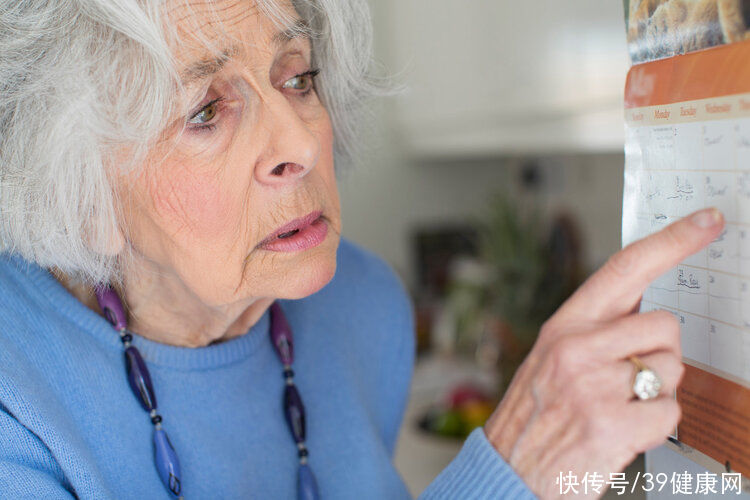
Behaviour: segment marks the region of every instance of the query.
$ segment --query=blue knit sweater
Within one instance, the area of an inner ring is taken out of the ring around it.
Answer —
[[[0,499],[169,499],[153,464],[152,425],[128,387],[120,340],[107,321],[80,303],[45,270],[20,259],[0,256]],[[350,243],[342,242],[338,252],[338,270],[333,280],[320,292],[301,300],[280,302],[295,333],[295,378],[306,406],[310,460],[323,499],[405,499],[410,497],[391,460],[406,402],[414,355],[411,309],[400,282],[382,261]],[[296,499],[297,453],[283,417],[281,402],[283,383],[281,367],[268,339],[268,312],[246,334],[217,345],[194,349],[162,345],[137,336],[133,342],[142,352],[151,373],[163,422],[181,461],[185,499]],[[419,498],[533,498],[528,489],[489,444],[480,428],[468,438],[459,454]]]

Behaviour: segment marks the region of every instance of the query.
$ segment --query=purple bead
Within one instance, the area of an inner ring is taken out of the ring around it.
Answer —
[[[124,350],[126,362],[127,372],[130,385],[133,392],[138,399],[144,409],[148,412],[157,408],[157,402],[153,388],[149,372],[138,350],[134,346],[130,346]]]
[[[158,473],[162,481],[171,494],[178,498],[181,494],[181,471],[178,457],[166,433],[163,429],[155,429],[154,434],[154,458]]]
[[[271,341],[283,365],[291,365],[293,362],[293,338],[292,331],[284,314],[277,302],[275,302],[270,306],[271,314],[270,322],[271,321],[270,329]]]
[[[298,500],[318,500],[319,496],[317,482],[311,468],[306,464],[300,464],[298,472]]]
[[[298,443],[305,440],[305,410],[299,393],[294,385],[286,385],[284,395],[284,410],[287,422],[294,439]]]
[[[100,308],[108,320],[117,331],[127,328],[127,322],[125,312],[122,304],[116,292],[109,285],[100,285],[95,290],[95,294]]]

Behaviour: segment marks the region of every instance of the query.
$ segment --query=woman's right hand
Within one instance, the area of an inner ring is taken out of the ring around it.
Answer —
[[[683,373],[678,322],[670,312],[656,311],[641,314],[637,312],[642,294],[652,281],[715,239],[723,227],[723,217],[716,209],[708,209],[693,214],[642,240],[635,242],[616,254],[578,289],[545,324],[533,349],[519,369],[503,399],[484,427],[488,440],[539,498],[553,498],[560,495],[559,477],[571,472],[580,480],[596,472],[605,484],[612,472],[619,472],[641,452],[661,444],[674,429],[680,418],[680,409],[673,395]],[[637,356],[661,377],[663,384],[659,397],[645,401],[636,400],[632,391],[634,368],[629,356]],[[601,496],[589,489],[588,498]],[[582,485],[577,488],[584,497]]]

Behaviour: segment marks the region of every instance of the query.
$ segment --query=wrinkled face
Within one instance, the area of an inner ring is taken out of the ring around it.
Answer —
[[[174,49],[186,90],[179,95],[181,110],[142,168],[117,180],[118,192],[123,204],[127,238],[136,256],[164,273],[173,273],[206,304],[219,305],[254,297],[299,298],[314,293],[333,277],[340,230],[339,204],[333,165],[333,134],[328,114],[316,94],[309,39],[282,28],[263,15],[251,1],[220,0],[207,7],[206,1],[194,0],[187,9],[181,0],[167,10],[183,40]],[[188,35],[197,29],[217,46],[211,51]],[[290,6],[286,12],[297,18]]]

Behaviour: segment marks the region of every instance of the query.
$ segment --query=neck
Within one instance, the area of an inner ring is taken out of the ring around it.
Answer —
[[[220,306],[208,305],[188,289],[176,278],[170,279],[168,275],[150,274],[150,276],[160,276],[156,279],[144,279],[144,272],[125,276],[123,289],[117,290],[128,314],[128,329],[150,340],[169,345],[188,347],[200,347],[228,340],[246,333],[261,317],[273,302],[274,298],[251,298]],[[55,273],[55,277],[77,298],[89,308],[101,314],[92,287],[75,283],[63,274]]]

